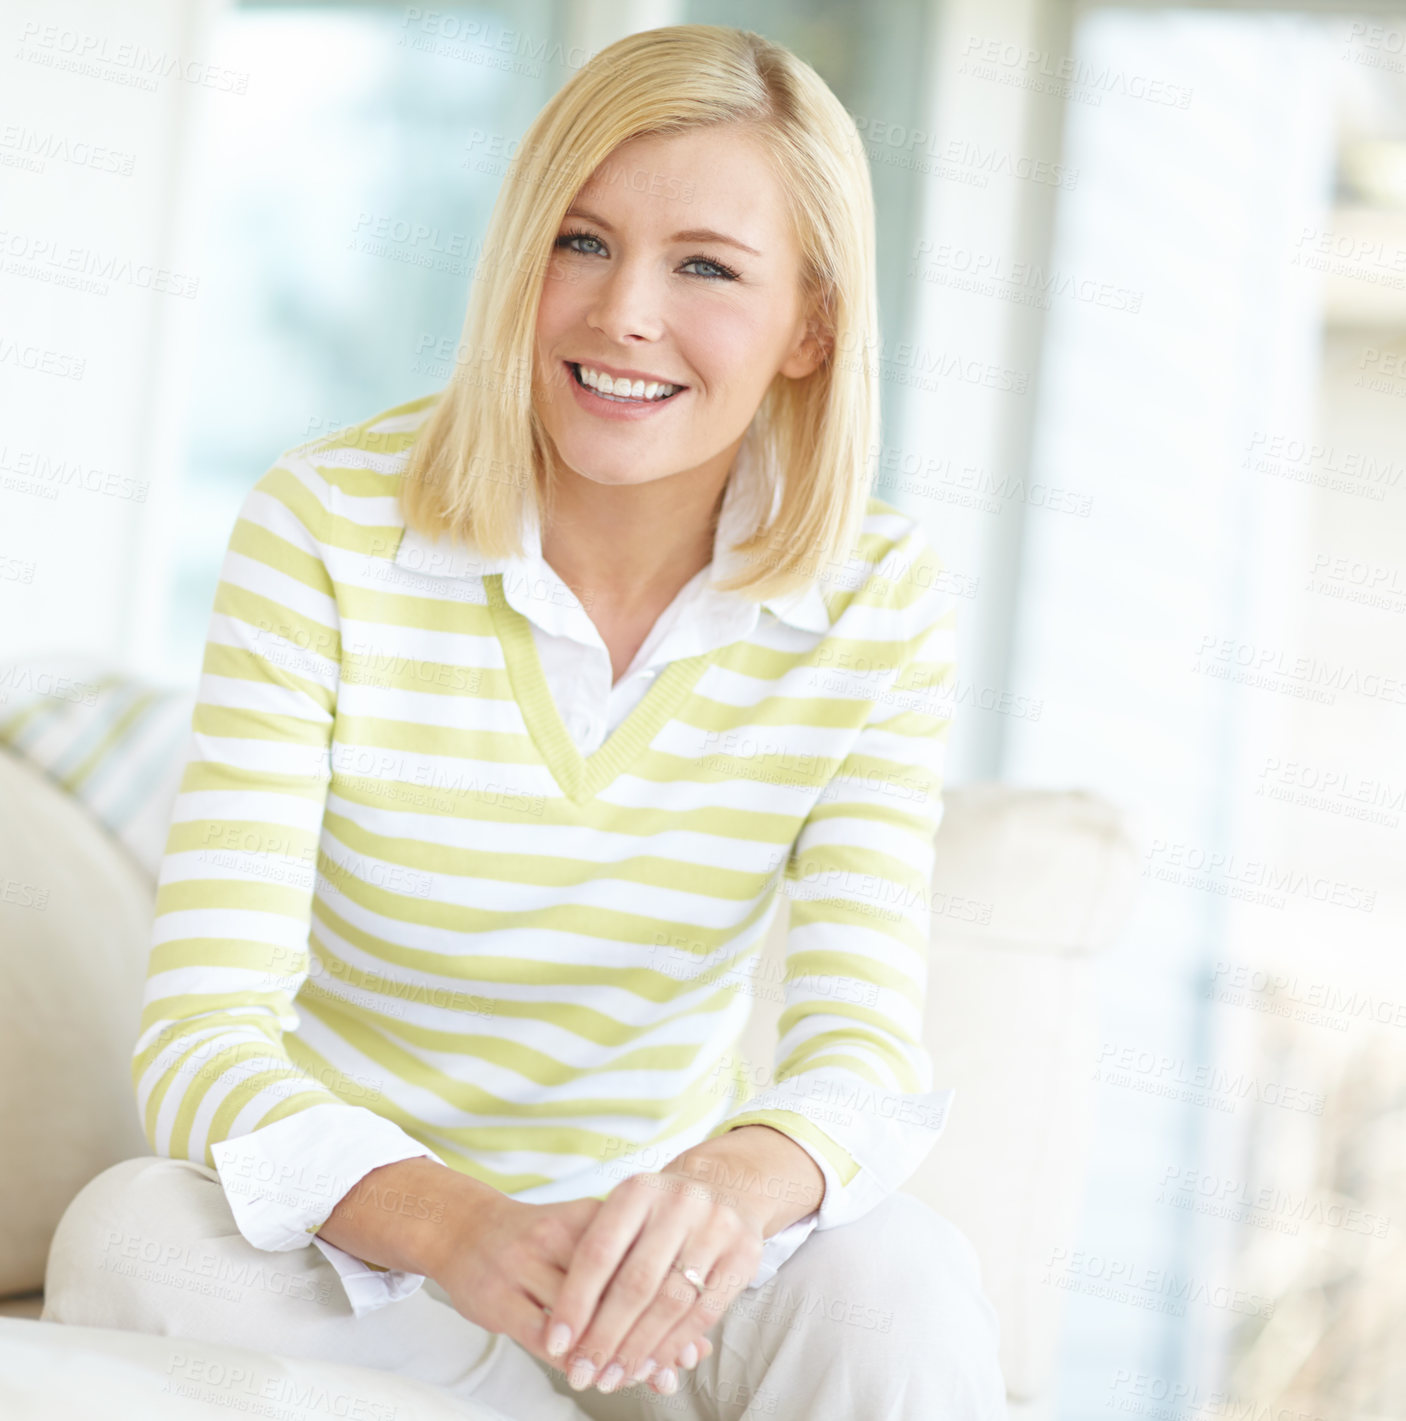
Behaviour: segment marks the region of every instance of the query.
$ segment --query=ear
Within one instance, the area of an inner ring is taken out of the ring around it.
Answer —
[[[793,379],[801,379],[811,374],[822,362],[832,347],[833,341],[829,332],[818,328],[813,318],[807,318],[804,328],[790,352],[778,368],[778,372]]]

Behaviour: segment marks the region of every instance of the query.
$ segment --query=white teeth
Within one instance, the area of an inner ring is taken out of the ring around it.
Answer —
[[[579,364],[577,368],[582,382],[599,393],[623,399],[650,400],[666,397],[682,387],[662,382],[647,382],[641,379],[631,381],[622,377],[615,379],[603,372],[598,372]]]

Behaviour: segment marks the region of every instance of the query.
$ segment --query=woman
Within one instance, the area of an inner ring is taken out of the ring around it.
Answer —
[[[810,67],[749,31],[682,25],[632,35],[596,55],[543,110],[515,155],[489,229],[458,368],[447,389],[285,454],[248,495],[231,539],[214,608],[187,766],[163,861],[134,1087],[155,1158],[120,1164],[91,1183],[66,1214],[51,1261],[46,1317],[205,1337],[404,1371],[519,1417],[987,1418],[1005,1414],[994,1323],[967,1240],[900,1187],[939,1133],[950,1092],[934,1092],[921,1033],[930,876],[950,704],[955,611],[921,527],[867,492],[878,417],[872,208],[866,163],[851,120]],[[242,1305],[92,1268],[107,1239],[135,1235],[212,1250],[231,1269],[286,1252],[291,1282]],[[751,1005],[744,984],[783,882],[792,901],[775,1083],[760,1089],[733,1051]]]

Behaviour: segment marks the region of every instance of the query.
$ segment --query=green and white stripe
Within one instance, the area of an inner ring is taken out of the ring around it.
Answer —
[[[603,1165],[623,1144],[666,1147],[755,1117],[821,1150],[847,1187],[883,1154],[884,1111],[855,1105],[856,1094],[928,1092],[932,1065],[920,1041],[929,930],[928,892],[952,693],[956,609],[921,526],[883,501],[871,498],[849,576],[825,587],[831,630],[808,634],[764,612],[752,636],[669,666],[601,748],[583,761],[553,706],[526,620],[503,596],[501,574],[432,577],[397,564],[400,467],[433,395],[281,456],[246,496],[221,570],[184,768],[159,877],[153,944],[132,1076],[147,1135],[156,1153],[212,1163],[211,1145],[323,1103],[369,1106],[459,1170],[535,1201],[607,1192]],[[793,899],[776,1080],[791,1079],[794,1107],[746,1112],[750,1084],[730,1063],[751,1004],[749,977],[780,890]]]

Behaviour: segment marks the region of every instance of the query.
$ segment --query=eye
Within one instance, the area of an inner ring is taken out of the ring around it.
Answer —
[[[699,255],[695,255],[689,258],[683,265],[688,266],[697,263],[713,267],[720,275],[707,278],[714,280],[722,279],[731,280],[737,279],[738,273],[720,263]],[[706,275],[704,272],[699,275]]]
[[[682,264],[684,268],[698,264],[713,268],[713,273],[700,272],[692,273],[708,280],[738,280],[738,273],[724,264],[696,253]],[[576,229],[560,235],[554,242],[554,248],[575,251],[583,255],[597,255],[592,251],[585,251],[573,245],[577,241],[594,242],[600,248],[604,245],[596,235],[583,229]]]
[[[582,239],[599,243],[599,239],[591,233],[581,230],[577,230],[563,234],[557,238],[554,245],[558,249],[568,248],[572,250],[580,250],[570,246],[571,242]]]

